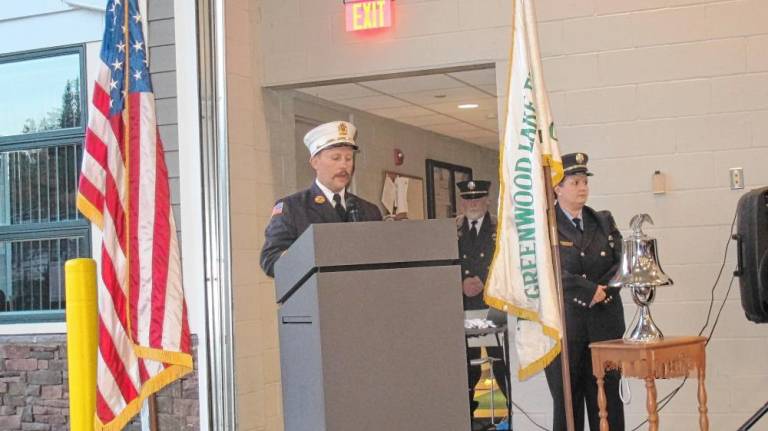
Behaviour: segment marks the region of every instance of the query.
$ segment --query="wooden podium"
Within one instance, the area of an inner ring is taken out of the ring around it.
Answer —
[[[280,305],[278,316],[285,430],[293,431],[355,431],[428,430],[466,431],[470,429],[460,270],[455,222],[450,220],[312,224],[275,264],[277,301]]]

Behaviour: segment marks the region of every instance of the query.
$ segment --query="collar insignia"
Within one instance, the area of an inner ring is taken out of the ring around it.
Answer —
[[[323,204],[326,202],[326,198],[324,196],[320,195],[316,196],[315,195],[314,202],[317,204]]]

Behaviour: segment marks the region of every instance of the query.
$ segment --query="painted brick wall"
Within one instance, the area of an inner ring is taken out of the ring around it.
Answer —
[[[768,1],[752,0],[536,0],[545,72],[563,151],[587,151],[593,172],[591,206],[611,209],[623,230],[634,213],[649,212],[657,223],[649,232],[658,238],[661,263],[677,284],[660,290],[653,310],[657,322],[667,334],[696,334],[705,321],[710,291],[724,252],[735,205],[742,192],[728,190],[728,167],[743,167],[747,189],[768,184],[768,25]],[[496,61],[502,94],[510,36],[510,0],[397,0],[394,29],[372,39],[344,33],[341,1],[264,0],[247,7],[251,15],[232,19],[257,30],[259,48],[251,51],[255,86],[293,83]],[[711,429],[735,429],[768,399],[768,334],[765,327],[746,322],[739,304],[738,287],[733,287],[708,352],[708,383]],[[514,399],[542,424],[550,423],[551,400],[542,376],[513,386]],[[695,385],[689,384],[661,414],[663,428],[687,430],[696,428]],[[627,410],[631,428],[644,417],[644,388],[632,383],[633,400]],[[724,274],[715,292],[716,306],[725,296],[735,258],[731,248]],[[651,194],[651,176],[656,169],[667,174],[668,193],[661,195]],[[537,429],[517,413],[515,430]],[[665,395],[675,383],[660,382],[659,395]],[[634,309],[631,300],[625,297],[628,321]],[[261,108],[251,111],[251,115],[264,115]]]
[[[255,9],[258,3],[250,0],[227,0],[225,8],[226,17],[227,105],[228,113],[227,126],[229,158],[230,204],[232,268],[235,374],[237,413],[237,429],[243,431],[282,430],[282,409],[275,295],[272,281],[257,268],[264,229],[268,221],[274,201],[284,187],[281,156],[294,149],[274,145],[268,133],[278,130],[267,126],[268,122],[280,120],[266,117],[264,110],[265,96],[261,91],[262,73],[261,41],[257,36],[261,18]]]
[[[768,3],[761,1],[671,1],[639,2],[596,0],[580,16],[549,20],[545,68],[564,151],[583,150],[590,154],[594,172],[591,203],[596,207],[612,209],[621,228],[626,230],[632,214],[649,212],[657,224],[648,231],[658,239],[660,260],[676,285],[659,289],[653,314],[663,331],[670,335],[697,334],[704,325],[712,287],[722,260],[737,200],[743,192],[729,190],[729,167],[743,167],[747,190],[768,184],[766,122],[768,115],[768,67],[764,60],[768,42]],[[748,322],[742,313],[736,279],[707,352],[709,401],[711,429],[735,429],[768,399],[768,370],[763,359],[768,353],[768,328]],[[662,422],[677,429],[696,429],[695,382],[689,382],[661,414]],[[644,387],[632,382],[633,402],[627,409],[630,426],[644,418]],[[715,312],[725,296],[735,261],[735,250],[731,245],[723,276],[715,291]],[[651,194],[651,175],[659,169],[667,176],[668,192],[662,195]],[[675,385],[671,382],[659,383],[659,396],[666,395]],[[627,322],[636,308],[625,294]]]

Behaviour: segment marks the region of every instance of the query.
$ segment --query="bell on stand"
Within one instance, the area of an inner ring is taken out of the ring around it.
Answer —
[[[653,320],[651,315],[649,306],[654,300],[656,287],[668,285],[672,285],[673,281],[664,273],[659,264],[655,239],[648,236],[642,232],[642,224],[646,222],[653,224],[651,217],[647,214],[638,214],[633,217],[629,223],[633,233],[623,241],[623,246],[620,266],[613,278],[609,281],[608,286],[629,288],[634,302],[639,306],[631,323],[624,334],[623,339],[628,342],[647,343],[657,342],[663,340],[663,334]]]

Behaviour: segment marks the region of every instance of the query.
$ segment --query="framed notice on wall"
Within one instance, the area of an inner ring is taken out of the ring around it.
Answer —
[[[385,171],[384,176],[384,183],[381,200],[386,210],[385,218],[397,220],[408,219],[424,219],[424,190],[422,178],[389,171]]]
[[[428,218],[452,218],[456,216],[457,210],[456,184],[459,182],[472,179],[472,169],[468,167],[427,159],[426,164],[427,190],[427,212]]]

